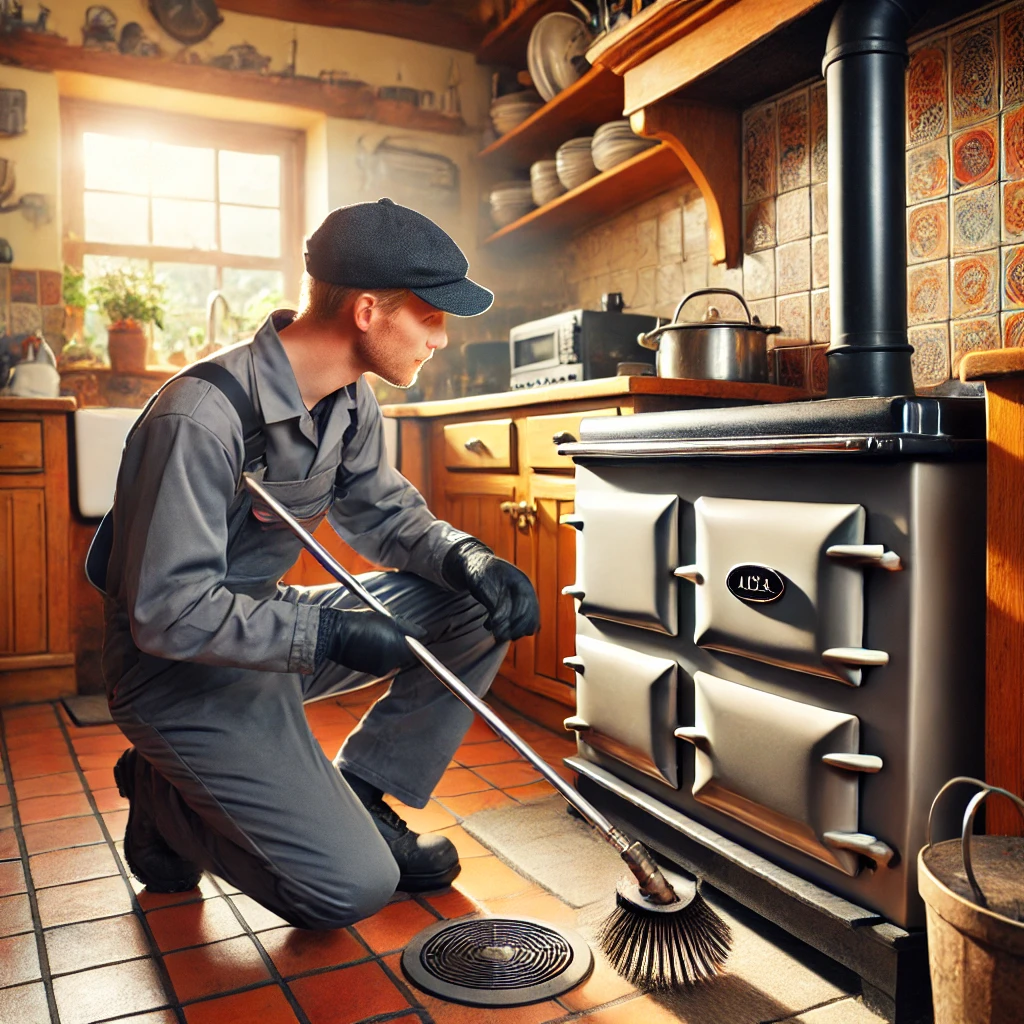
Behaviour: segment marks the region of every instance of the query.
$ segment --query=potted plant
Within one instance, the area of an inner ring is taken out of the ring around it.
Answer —
[[[84,325],[84,317],[87,300],[84,283],[85,273],[77,270],[65,263],[63,269],[62,295],[65,312],[65,320],[63,335],[65,343],[75,345],[80,341]]]
[[[164,286],[155,280],[151,270],[140,271],[124,267],[107,273],[98,278],[88,294],[108,320],[108,351],[111,367],[116,373],[137,374],[145,372],[148,340],[144,328],[148,323],[163,328]]]

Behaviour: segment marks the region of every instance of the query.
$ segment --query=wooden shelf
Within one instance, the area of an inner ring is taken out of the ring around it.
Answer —
[[[449,134],[465,134],[473,131],[462,120],[394,101],[377,98],[372,87],[364,83],[334,84],[309,78],[236,71],[157,58],[141,58],[103,50],[70,45],[60,37],[27,33],[0,36],[0,63],[44,71],[68,70],[209,94],[261,101],[320,111],[332,117],[374,121],[406,129]]]
[[[490,235],[483,244],[491,245],[512,240],[527,242],[557,234],[568,234],[601,221],[657,195],[687,179],[687,170],[669,145],[658,145],[588,180],[581,185]]]
[[[477,63],[504,65],[518,69],[526,68],[526,50],[533,27],[545,15],[554,12],[576,12],[576,8],[567,0],[534,0],[526,6],[521,6],[508,18],[487,34],[476,53]]]
[[[623,100],[623,83],[620,77],[603,68],[593,67],[577,81],[554,97],[526,120],[485,148],[479,155],[481,161],[526,167],[536,160],[553,157],[557,146],[575,136],[588,133],[601,124],[622,118]]]

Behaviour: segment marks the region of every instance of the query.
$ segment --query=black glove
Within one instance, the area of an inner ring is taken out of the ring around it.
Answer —
[[[488,617],[484,624],[498,641],[514,640],[538,632],[540,615],[538,600],[532,584],[527,576],[512,564],[498,557],[485,545],[474,538],[466,538],[455,545],[446,555],[442,564],[442,578],[452,589],[468,591],[488,611]]]
[[[321,607],[315,657],[316,665],[320,665],[325,658],[357,671],[381,677],[398,668],[407,668],[418,660],[406,644],[405,636],[409,635],[419,640],[426,639],[426,630],[405,620],[395,619],[370,609],[341,610]]]

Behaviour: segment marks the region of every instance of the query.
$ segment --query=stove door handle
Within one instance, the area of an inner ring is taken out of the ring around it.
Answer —
[[[699,729],[695,727],[679,727],[674,732],[674,736],[685,741],[690,743],[703,753],[710,754],[711,748],[711,743],[710,738]]]
[[[578,716],[570,716],[563,720],[563,726],[566,731],[581,732],[585,732],[591,729],[591,725]]]
[[[822,756],[823,763],[847,770],[864,773],[877,773],[884,767],[883,759],[875,755],[850,753],[829,753]]]
[[[685,579],[697,585],[702,585],[704,581],[702,574],[698,571],[698,565],[692,564],[690,565],[680,566],[673,570],[673,575],[680,578]]]
[[[584,662],[577,656],[569,656],[562,660],[562,664],[579,674],[584,674]]]
[[[830,648],[822,651],[821,656],[822,660],[835,662],[856,667],[875,667],[888,665],[889,659],[888,652],[861,648],[843,648]]]
[[[830,847],[857,853],[875,862],[877,866],[889,867],[897,856],[895,850],[876,837],[869,834],[837,831],[829,831],[822,834],[822,841]]]
[[[584,522],[582,517],[573,513],[568,513],[560,516],[559,521],[560,525],[566,525],[572,527],[578,531],[582,531],[584,527]]]
[[[826,550],[826,555],[834,559],[856,565],[876,566],[889,571],[901,571],[903,567],[900,557],[895,552],[885,550],[884,545],[878,544],[865,544],[859,545],[831,545]]]
[[[585,596],[585,591],[580,587],[575,584],[573,584],[562,588],[561,593],[564,596],[569,596],[575,599],[582,600]]]

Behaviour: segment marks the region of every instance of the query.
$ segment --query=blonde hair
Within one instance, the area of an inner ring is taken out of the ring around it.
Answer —
[[[302,282],[302,292],[298,317],[314,323],[324,323],[334,319],[347,304],[360,294],[368,293],[376,297],[383,312],[388,315],[395,313],[403,305],[410,293],[409,289],[368,289],[328,283],[315,278],[305,272]]]

